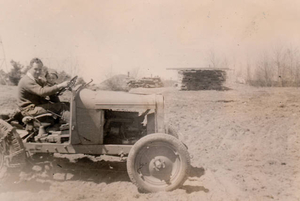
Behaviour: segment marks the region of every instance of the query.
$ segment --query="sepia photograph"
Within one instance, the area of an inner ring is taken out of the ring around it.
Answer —
[[[0,200],[7,201],[162,201],[272,201],[300,201],[300,13],[300,2],[295,0],[189,0],[85,0],[25,0],[2,1],[0,8]]]

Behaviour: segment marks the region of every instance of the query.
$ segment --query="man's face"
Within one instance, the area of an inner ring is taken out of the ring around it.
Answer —
[[[42,66],[43,68],[42,64],[34,63],[33,63],[32,67],[29,71],[35,79],[39,79],[38,78],[42,73]]]

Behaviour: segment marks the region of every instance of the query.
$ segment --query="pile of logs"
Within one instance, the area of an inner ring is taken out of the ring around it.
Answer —
[[[177,87],[181,90],[223,90],[223,84],[226,80],[226,71],[222,70],[216,70],[212,69],[210,70],[204,69],[206,70],[179,70],[178,73],[178,82]]]

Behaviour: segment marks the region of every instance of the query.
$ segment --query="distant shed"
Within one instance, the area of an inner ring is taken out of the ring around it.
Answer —
[[[225,88],[223,85],[226,80],[226,71],[231,69],[225,68],[167,68],[167,70],[177,70],[178,72],[178,78],[177,87],[181,90],[224,90]]]

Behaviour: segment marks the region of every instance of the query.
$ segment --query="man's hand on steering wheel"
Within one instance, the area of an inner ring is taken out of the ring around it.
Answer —
[[[60,89],[57,93],[56,95],[58,96],[63,94],[64,91],[69,90],[73,90],[71,89],[75,86],[76,82],[78,76],[73,77],[70,81],[66,81],[62,83],[57,85],[58,89],[59,87]]]
[[[57,87],[61,89],[64,88],[66,88],[68,85],[69,81],[65,81],[59,84],[57,84]]]

